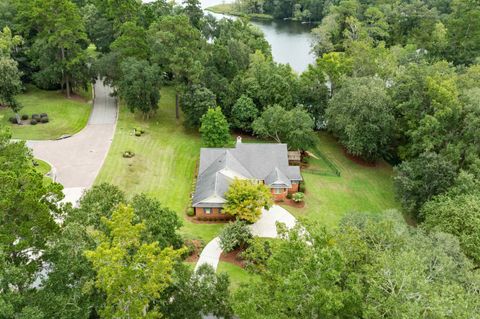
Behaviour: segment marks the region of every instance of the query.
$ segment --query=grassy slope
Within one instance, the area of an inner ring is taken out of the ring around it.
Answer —
[[[234,3],[223,3],[225,4],[220,4],[209,7],[204,10],[219,14],[224,14],[234,16],[239,16],[248,17],[252,19],[253,20],[268,20],[266,21],[273,20],[273,19],[272,15],[266,14],[246,14],[239,11]]]
[[[22,126],[10,124],[7,119],[15,114],[9,109],[4,108],[0,110],[0,123],[10,127],[12,132],[13,138],[22,139],[32,139],[36,140],[51,139],[57,138],[64,134],[74,134],[81,130],[86,124],[92,108],[90,104],[75,99],[67,100],[61,92],[53,91],[46,91],[40,90],[34,87],[29,87],[26,93],[22,94],[17,97],[18,101],[23,107],[19,114],[27,114],[30,116],[33,114],[47,113],[51,122],[44,124],[38,124],[34,126],[28,124]]]
[[[143,192],[158,199],[165,205],[175,210],[184,221],[183,233],[193,238],[199,238],[208,241],[217,235],[222,225],[214,224],[194,224],[185,219],[185,211],[189,205],[189,200],[196,163],[199,157],[200,141],[198,133],[194,132],[188,132],[181,123],[175,119],[175,111],[174,106],[175,96],[172,88],[164,88],[161,93],[160,107],[155,117],[144,121],[140,115],[130,113],[125,107],[121,108],[115,136],[111,148],[100,173],[95,183],[107,182],[117,185],[131,196]],[[145,129],[146,133],[141,137],[134,136],[133,130],[136,126]],[[123,159],[122,153],[127,150],[132,150],[136,155],[131,159]]]
[[[341,170],[341,177],[324,176],[303,172],[307,190],[306,194],[305,207],[300,208],[285,207],[298,217],[303,217],[320,222],[330,227],[335,226],[342,216],[349,212],[358,211],[381,212],[390,208],[397,208],[399,203],[395,202],[392,179],[392,167],[383,161],[375,167],[368,167],[355,163],[344,155],[341,147],[332,136],[321,132],[318,149],[332,161]],[[322,161],[315,163],[321,165]]]

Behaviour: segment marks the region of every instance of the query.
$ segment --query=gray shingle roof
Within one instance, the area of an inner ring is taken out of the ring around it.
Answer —
[[[291,180],[300,181],[302,180],[299,167],[288,165],[287,144],[261,144],[237,143],[236,148],[202,148],[200,152],[200,160],[198,176],[195,191],[192,202],[194,207],[216,207],[221,206],[225,201],[223,197],[231,182],[236,178],[258,179],[263,181],[272,187],[291,187]]]

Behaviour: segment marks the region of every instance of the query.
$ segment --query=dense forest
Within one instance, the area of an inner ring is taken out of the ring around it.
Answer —
[[[62,197],[60,184],[45,184],[31,166],[31,154],[23,143],[10,143],[10,132],[0,127],[0,318],[200,318],[202,314],[246,318],[480,318],[480,2],[476,0],[382,0],[240,1],[240,5],[252,13],[269,13],[275,17],[318,22],[312,47],[318,60],[300,75],[289,66],[273,62],[269,44],[261,32],[246,20],[218,20],[203,13],[197,0],[186,0],[181,6],[161,0],[144,3],[134,0],[0,0],[0,104],[18,111],[21,107],[14,97],[29,83],[41,88],[62,90],[67,97],[94,82],[98,75],[111,86],[129,109],[147,118],[157,111],[162,86],[175,87],[178,117],[182,109],[187,127],[202,131],[207,146],[223,146],[229,142],[229,129],[286,144],[292,149],[308,150],[314,144],[317,130],[330,130],[350,154],[369,163],[385,159],[395,164],[395,188],[404,214],[394,211],[375,216],[365,213],[352,213],[334,230],[311,224],[285,232],[283,242],[251,245],[248,254],[257,279],[230,294],[228,277],[205,266],[196,274],[182,262],[188,252],[178,230],[182,224],[176,213],[144,194],[127,194],[108,184],[97,185],[84,195],[78,208],[57,205]]]

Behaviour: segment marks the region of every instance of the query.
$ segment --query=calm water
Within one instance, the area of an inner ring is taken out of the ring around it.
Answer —
[[[312,27],[310,26],[290,21],[252,21],[252,24],[260,28],[265,35],[266,40],[270,43],[274,60],[279,63],[290,64],[293,69],[299,73],[303,72],[309,64],[315,61],[314,55],[310,53],[312,37],[310,33]],[[226,3],[230,1],[212,0],[201,0],[202,8],[206,8],[217,4]],[[224,15],[212,14],[220,19]]]

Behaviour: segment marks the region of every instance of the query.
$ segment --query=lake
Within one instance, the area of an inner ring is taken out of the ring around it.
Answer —
[[[290,65],[298,74],[307,69],[308,65],[315,61],[315,57],[311,52],[311,47],[312,37],[311,32],[312,26],[291,21],[274,20],[276,21],[252,21],[251,23],[261,29],[265,35],[266,40],[271,44],[273,59],[277,62]],[[208,0],[201,0],[202,9],[218,4],[227,3],[230,1]],[[235,18],[233,17],[208,12],[218,18],[224,17]]]

